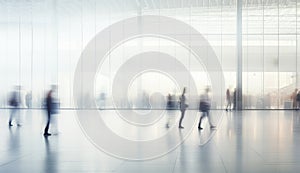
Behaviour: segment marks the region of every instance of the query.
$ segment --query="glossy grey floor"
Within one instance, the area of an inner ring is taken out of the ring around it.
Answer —
[[[202,140],[196,127],[182,145],[173,151],[163,156],[156,159],[145,161],[131,161],[119,159],[106,154],[96,148],[85,136],[76,120],[75,111],[66,110],[61,112],[56,118],[58,123],[53,123],[51,131],[54,135],[44,139],[42,134],[43,130],[45,113],[41,110],[25,110],[21,111],[21,127],[14,126],[9,128],[7,122],[8,120],[9,110],[0,110],[0,172],[48,173],[73,172],[141,172],[146,173],[150,172],[175,173],[190,172],[216,173],[267,172],[273,172],[296,173],[300,172],[300,112],[294,111],[249,111],[229,112],[224,114],[212,139],[204,145],[200,145]],[[114,113],[114,111],[102,111],[102,113],[109,115]],[[155,133],[166,130],[163,125]],[[220,114],[220,112],[211,112],[214,114]],[[123,132],[127,128],[121,129]],[[110,137],[106,136],[103,140]]]

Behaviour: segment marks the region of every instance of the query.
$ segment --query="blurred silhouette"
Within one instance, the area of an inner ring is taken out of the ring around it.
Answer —
[[[164,95],[163,95],[159,92],[155,92],[151,93],[151,94],[149,98],[149,104],[148,102],[149,108],[147,109],[165,109],[166,107],[166,100]]]
[[[296,108],[294,109],[299,110],[300,106],[300,92],[299,90],[296,96],[296,100],[297,104],[296,102]]]
[[[54,91],[56,90],[56,86],[52,86],[52,89],[48,92],[45,100],[47,115],[47,121],[46,126],[44,130],[44,136],[48,136],[52,135],[47,131],[49,131],[49,127],[51,122],[51,118],[52,114],[57,114],[58,112],[59,106],[59,102],[57,101],[55,101],[55,99],[53,95]]]
[[[168,94],[167,99],[167,104],[166,108],[167,110],[171,110],[172,108],[172,98],[171,94]]]
[[[15,86],[15,87],[11,94],[9,101],[9,105],[11,108],[11,110],[9,120],[9,126],[13,126],[12,121],[15,120],[18,126],[21,126],[20,121],[19,113],[18,110],[20,106],[20,86]]]
[[[52,97],[52,92],[54,91],[50,90],[47,95],[46,98],[46,102],[47,118],[47,122],[46,126],[44,130],[44,135],[47,136],[52,135],[48,132],[49,128],[51,119],[51,113],[53,108],[51,107],[53,106],[52,103],[53,102]]]
[[[187,109],[188,105],[186,102],[186,98],[185,95],[186,91],[186,87],[184,87],[183,90],[182,94],[180,98],[180,104],[179,102],[180,106],[181,116],[179,123],[179,128],[184,128],[182,125],[182,121],[184,117],[186,109]]]
[[[106,96],[107,98],[106,93],[102,92],[101,92],[99,96],[99,107],[100,109],[104,109],[106,105]]]
[[[297,99],[298,89],[296,88],[292,94],[291,96],[293,109],[297,109],[298,105]]]
[[[142,94],[141,103],[141,105],[142,103],[141,108],[146,109],[150,109],[151,107],[149,101],[150,98],[148,93],[144,91]]]
[[[235,87],[233,94],[233,108],[231,109],[236,110],[237,98],[235,97],[237,97],[236,93],[236,89]]]
[[[204,129],[201,126],[202,121],[204,117],[207,117],[209,123],[211,128],[215,128],[216,127],[212,125],[211,120],[209,113],[211,106],[211,100],[209,94],[210,89],[208,88],[206,88],[205,93],[200,96],[200,99],[199,112],[202,112],[198,126],[199,131],[200,130]]]
[[[226,103],[227,101],[226,111],[231,110],[231,104],[232,104],[230,91],[229,88],[228,88],[226,92]]]
[[[168,116],[168,120],[166,126],[166,128],[169,128],[170,126],[170,112],[172,109],[172,98],[171,94],[168,94],[167,99],[167,103],[166,108]]]
[[[31,91],[27,93],[25,97],[25,100],[27,108],[32,108],[32,92]]]

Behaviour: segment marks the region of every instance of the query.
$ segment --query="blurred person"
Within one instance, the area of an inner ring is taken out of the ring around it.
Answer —
[[[106,93],[102,92],[101,91],[99,98],[99,105],[100,109],[104,109],[106,105]]]
[[[148,93],[144,91],[142,95],[142,99],[141,97],[142,101],[142,107],[141,108],[147,109],[151,108],[150,103],[149,105],[149,100],[150,98]]]
[[[52,135],[56,135],[60,133],[59,130],[58,126],[58,122],[59,116],[58,117],[60,106],[60,102],[58,98],[57,87],[58,86],[53,85],[52,88],[53,88],[52,97],[52,105],[53,109],[52,107],[51,118],[51,129]]]
[[[229,88],[228,88],[226,92],[226,103],[227,101],[226,111],[231,110],[231,104],[232,104],[230,91]]]
[[[202,121],[204,117],[207,117],[208,121],[210,125],[210,128],[214,128],[217,126],[213,126],[211,120],[210,114],[209,113],[211,106],[211,100],[209,94],[210,89],[208,88],[206,88],[205,93],[200,96],[200,99],[199,112],[203,113],[202,114],[199,121],[198,128],[200,130],[204,129],[201,126]]]
[[[47,113],[47,121],[44,131],[44,136],[49,136],[52,134],[50,133],[49,132],[49,128],[51,121],[52,116],[53,114],[57,114],[58,112],[59,107],[59,103],[60,102],[56,101],[55,102],[54,93],[56,89],[56,86],[52,86],[52,89],[48,92],[45,100],[45,104]]]
[[[186,98],[185,95],[186,91],[186,87],[184,87],[183,90],[182,94],[179,101],[180,109],[181,113],[181,117],[179,123],[179,128],[183,129],[184,127],[182,125],[182,121],[184,117],[186,109],[187,109],[188,105],[186,102]]]
[[[294,109],[299,110],[300,106],[300,92],[299,90],[296,96],[296,108]]]
[[[233,94],[233,108],[231,109],[236,110],[237,100],[236,96],[237,98],[236,92],[237,94],[237,92],[235,87]]]
[[[170,112],[172,109],[172,98],[171,94],[168,94],[167,99],[167,103],[166,107],[168,119],[166,124],[166,128],[169,128],[170,126],[170,121],[171,117],[170,116]]]
[[[30,91],[26,94],[25,99],[25,100],[27,108],[32,108],[32,92]]]
[[[292,104],[293,109],[297,109],[297,99],[298,89],[296,88],[292,94],[291,96]]]
[[[17,126],[21,126],[19,114],[18,110],[20,106],[20,86],[15,86],[15,88],[11,94],[9,101],[9,106],[11,106],[11,110],[8,124],[10,125],[8,126],[13,126],[12,121],[15,120],[17,124]]]

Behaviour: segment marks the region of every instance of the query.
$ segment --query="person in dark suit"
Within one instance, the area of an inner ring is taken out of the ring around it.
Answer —
[[[183,91],[183,92],[180,98],[180,105],[181,117],[179,123],[179,128],[184,128],[182,125],[182,121],[184,117],[186,109],[187,109],[188,105],[186,102],[185,91],[186,93],[186,89],[184,86]]]
[[[201,95],[200,100],[199,111],[202,112],[198,126],[199,131],[200,130],[204,129],[201,126],[202,121],[204,117],[207,117],[211,128],[216,128],[216,127],[212,125],[211,118],[209,113],[211,106],[211,100],[209,94],[210,89],[208,88],[206,88],[205,93]]]
[[[12,93],[11,97],[9,101],[9,105],[11,106],[11,111],[9,119],[9,126],[13,126],[12,122],[15,118],[15,120],[17,124],[17,126],[21,126],[20,122],[19,122],[20,120],[18,116],[19,112],[18,111],[20,104],[20,95],[19,88],[21,87],[17,86],[16,86],[14,91]]]
[[[52,111],[53,111],[53,98],[52,96],[53,90],[50,90],[47,95],[46,98],[46,104],[47,118],[47,122],[46,126],[44,130],[44,136],[49,136],[52,135],[48,132],[50,124]]]

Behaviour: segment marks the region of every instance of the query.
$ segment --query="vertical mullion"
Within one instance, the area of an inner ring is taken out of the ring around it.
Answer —
[[[237,0],[236,12],[237,18],[236,24],[237,32],[237,38],[236,42],[237,48],[237,93],[236,95],[237,105],[236,109],[239,110],[243,109],[242,108],[242,68],[243,70],[242,65],[242,44],[242,4],[243,4],[242,0]]]

